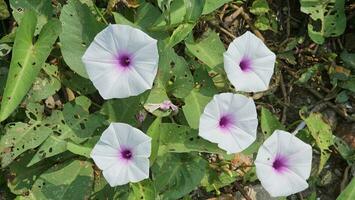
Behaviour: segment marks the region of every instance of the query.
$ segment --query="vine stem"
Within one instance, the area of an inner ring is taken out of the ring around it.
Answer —
[[[103,15],[96,5],[94,3],[94,8],[97,13],[106,25],[108,25],[109,24],[106,19],[105,19]]]

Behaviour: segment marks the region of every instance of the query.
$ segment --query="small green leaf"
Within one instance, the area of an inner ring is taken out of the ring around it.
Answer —
[[[205,1],[206,0],[184,0],[186,9],[185,21],[190,22],[196,22],[201,15],[204,7]]]
[[[30,88],[51,50],[53,45],[61,31],[61,23],[55,19],[50,21],[45,25],[44,25],[38,38],[35,44],[33,44],[33,39],[36,23],[37,25],[37,18],[34,12],[29,11],[25,14],[21,23],[16,32],[16,36],[14,44],[11,62],[3,97],[1,104],[0,117],[0,121],[5,120],[16,108],[20,103]]]
[[[262,106],[261,113],[261,128],[265,139],[269,137],[275,130],[285,130],[285,128],[273,114],[267,109],[263,107]]]
[[[306,123],[311,134],[315,140],[318,147],[321,151],[321,155],[318,173],[320,173],[330,156],[330,154],[329,147],[334,144],[333,137],[333,136],[330,125],[327,123],[322,119],[322,115],[318,113],[312,113],[306,118],[304,118],[305,123]]]
[[[211,69],[219,65],[223,65],[223,54],[225,50],[224,46],[216,32],[211,31],[210,30],[205,38],[204,38],[200,41],[190,42],[192,41],[186,41],[186,46],[189,51],[200,60],[210,67]]]
[[[152,146],[151,150],[150,161],[150,165],[153,165],[158,154],[159,147],[160,143],[160,133],[161,118],[159,117],[158,116],[150,126],[147,131],[147,135],[151,137],[152,138],[152,142],[151,146]]]
[[[67,4],[63,8],[61,11],[60,20],[63,25],[63,31],[60,36],[61,47],[61,51],[63,55],[64,60],[69,67],[75,72],[81,76],[86,78],[88,77],[83,63],[81,59],[85,51],[93,40],[97,33],[101,31],[104,27],[104,25],[98,22],[86,4],[84,4],[77,0],[69,0]]]
[[[205,2],[202,14],[204,14],[205,15],[210,13],[216,10],[220,7],[227,3],[231,2],[233,0],[205,0]]]
[[[354,71],[355,67],[355,53],[348,53],[347,51],[343,51],[340,55],[340,56],[342,60],[349,69],[353,69]]]
[[[9,17],[10,15],[10,13],[9,13],[7,5],[5,1],[4,0],[0,0],[0,20],[3,20]]]
[[[200,117],[203,112],[205,107],[207,104],[211,99],[211,97],[209,97],[205,96],[198,92],[198,90],[194,90],[186,97],[185,98],[185,105],[182,107],[185,117],[191,128],[198,129],[199,127],[199,123]]]
[[[132,183],[131,186],[132,190],[129,196],[128,200],[136,200],[140,199],[141,200],[156,200],[157,198],[156,190],[154,185],[151,180],[147,179],[138,183]]]
[[[92,150],[92,148],[83,146],[82,145],[78,145],[74,143],[70,142],[68,142],[67,145],[67,150],[77,155],[83,156],[87,158],[90,158],[90,154]]]
[[[189,35],[193,28],[194,28],[195,24],[187,23],[179,25],[177,28],[176,28],[171,36],[167,42],[167,47],[173,47],[177,44],[183,40]]]
[[[352,178],[351,182],[348,185],[341,193],[337,198],[336,200],[348,200],[355,199],[355,178]]]
[[[254,2],[253,0],[252,8],[251,6],[250,12],[254,14],[255,15],[260,15],[268,13],[270,9],[269,8],[268,2],[265,0],[255,0]]]
[[[60,165],[56,165],[44,173],[37,179],[32,187],[31,193],[34,199],[54,199],[58,200],[77,199],[88,199],[90,195],[91,189],[93,184],[94,176],[92,165],[90,162],[74,160],[70,163]]]
[[[154,179],[154,184],[157,190],[161,194],[163,199],[178,199],[189,193],[199,185],[205,173],[207,165],[207,161],[198,156],[196,156],[189,154],[169,154],[165,156],[158,158],[157,162],[152,168],[153,175]]]

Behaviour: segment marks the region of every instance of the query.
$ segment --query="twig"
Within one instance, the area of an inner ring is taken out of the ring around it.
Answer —
[[[349,176],[348,178],[350,166],[351,165],[347,166],[344,172],[343,179],[341,182],[340,187],[340,191],[343,191],[345,188],[348,181]]]
[[[245,13],[243,8],[240,14],[244,19],[250,27],[251,29],[257,37],[259,37],[262,41],[266,41],[265,40],[263,36],[259,30],[255,28],[255,27],[252,22],[251,18],[249,16],[246,12]],[[230,5],[237,10],[241,8],[236,5],[232,4]]]
[[[96,5],[94,3],[94,8],[97,13],[106,25],[108,25],[109,24],[106,19],[105,19],[103,15]]]
[[[252,200],[248,195],[246,192],[238,182],[236,180],[235,185],[239,192],[243,195],[246,200]]]
[[[224,21],[226,24],[228,26],[233,23],[236,18],[243,12],[243,7],[240,7],[240,8],[236,10],[230,15],[224,18]]]

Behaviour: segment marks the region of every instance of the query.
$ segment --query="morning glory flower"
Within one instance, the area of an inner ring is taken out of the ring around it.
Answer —
[[[251,33],[248,31],[237,38],[229,45],[228,50],[224,54],[224,68],[226,72],[228,78],[237,91],[252,92],[257,92],[267,90],[271,78],[273,74],[275,61],[276,57],[274,53],[268,49],[268,47],[258,37]]]
[[[98,167],[103,171],[103,175],[111,187],[125,184],[129,182],[138,182],[149,177],[149,157],[151,153],[151,138],[138,129],[135,128],[127,124],[121,123],[111,123],[109,127],[104,131],[100,139],[91,152],[91,156]]]
[[[310,145],[305,143],[293,135],[287,132],[279,130],[276,130],[263,144],[260,148],[255,161],[257,175],[262,185],[273,197],[286,196],[299,192],[307,188],[308,184],[306,181],[310,175],[312,159],[312,149]]]
[[[252,99],[239,94],[223,93],[214,96],[213,98],[206,106],[203,113],[200,118],[199,131],[199,135],[203,138],[217,144],[222,149],[226,150],[228,154],[240,152],[245,149],[255,141],[258,122],[256,110],[254,102]]]
[[[110,25],[97,34],[97,35],[86,51],[82,59],[89,77],[101,95],[104,99],[119,98],[124,98],[137,95],[148,89],[152,89],[153,82],[157,73],[158,62],[159,58],[157,46],[157,41],[138,29],[125,25]]]

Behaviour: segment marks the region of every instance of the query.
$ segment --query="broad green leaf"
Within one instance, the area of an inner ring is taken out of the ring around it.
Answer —
[[[92,148],[83,146],[82,145],[78,145],[74,143],[70,142],[68,142],[66,147],[68,148],[66,149],[74,154],[86,157],[86,158],[90,158],[90,154],[92,150]]]
[[[285,128],[273,114],[267,109],[263,107],[262,106],[261,115],[261,129],[264,135],[264,137],[265,139],[269,137],[275,130],[285,130]]]
[[[334,138],[334,146],[343,158],[344,159],[351,165],[355,162],[355,149],[351,148],[344,140],[336,136]]]
[[[208,14],[216,10],[220,7],[227,3],[231,2],[233,0],[205,0],[205,2],[202,14]]]
[[[92,134],[99,130],[103,126],[105,126],[105,120],[103,116],[99,114],[89,114],[85,109],[78,105],[74,105],[70,103],[65,104],[63,111],[54,111],[51,116],[43,120],[43,124],[50,128],[51,132],[49,137],[45,141],[39,148],[31,161],[28,165],[28,167],[46,158],[54,156],[66,151],[67,147],[68,141],[71,141],[77,144],[81,143],[88,139]]]
[[[350,200],[355,199],[355,178],[352,178],[351,182],[348,185],[341,193],[337,198],[337,200]]]
[[[63,25],[63,31],[60,37],[61,46],[61,50],[64,59],[66,63],[73,71],[77,73],[81,76],[86,78],[88,77],[83,63],[81,59],[85,51],[93,40],[97,33],[101,31],[104,27],[104,25],[97,21],[95,17],[92,13],[87,5],[82,3],[77,0],[69,0],[67,4],[63,8],[61,11],[60,20]]]
[[[43,107],[36,104],[31,104],[27,107],[31,107],[27,112],[27,114],[30,119],[29,123],[17,122],[11,123],[6,126],[5,131],[5,135],[1,137],[0,144],[0,153],[1,167],[5,167],[10,164],[13,160],[26,151],[37,147],[43,142],[47,139],[51,132],[51,128],[47,127],[42,123],[43,119]]]
[[[167,43],[167,47],[173,47],[177,44],[183,40],[189,35],[193,28],[194,28],[195,24],[189,23],[185,23],[180,25],[176,28],[171,36],[168,40]]]
[[[61,31],[61,25],[59,21],[54,19],[50,21],[45,25],[44,25],[36,42],[33,45],[33,38],[37,19],[34,12],[26,12],[20,25],[16,32],[16,36],[14,44],[11,62],[3,97],[1,104],[0,117],[0,121],[5,120],[16,108],[20,103],[30,88],[51,50],[53,45]]]
[[[224,46],[219,37],[214,31],[209,31],[206,37],[204,38],[200,41],[186,41],[185,43],[188,50],[196,57],[211,68],[211,69],[219,65],[223,65],[223,54],[225,50]]]
[[[131,191],[129,196],[128,199],[131,200],[135,200],[139,199],[144,200],[156,200],[157,198],[156,190],[154,185],[150,179],[146,179],[146,180],[136,183],[132,183],[131,186],[132,191]]]
[[[136,28],[138,28],[140,27],[136,25],[132,22],[125,18],[122,14],[115,12],[112,13],[116,24],[128,25]]]
[[[330,154],[329,147],[334,144],[332,131],[330,125],[327,123],[322,119],[322,115],[318,113],[312,113],[306,118],[304,118],[304,120],[307,125],[310,132],[312,136],[315,140],[318,147],[321,151],[320,163],[319,166],[318,173],[320,173],[330,156]]]
[[[33,184],[40,175],[54,164],[58,162],[58,160],[62,159],[66,159],[69,157],[67,156],[56,157],[55,159],[49,160],[45,163],[40,163],[36,165],[30,167],[26,167],[27,164],[31,159],[34,153],[29,151],[29,153],[25,153],[23,154],[8,166],[9,172],[10,173],[12,173],[12,178],[8,180],[8,182],[7,186],[10,188],[11,192],[17,195],[22,195],[29,196],[31,195],[30,191]]]
[[[204,7],[205,1],[206,0],[184,0],[186,9],[185,21],[190,22],[196,22],[201,15]]]
[[[164,86],[168,94],[171,94],[179,98],[183,98],[187,96],[193,88],[193,78],[187,62],[183,57],[179,56],[175,53],[174,49],[170,48],[163,48],[164,44],[160,42],[159,49],[159,61],[158,78]]]
[[[151,146],[150,165],[152,165],[155,161],[156,158],[158,154],[160,142],[160,133],[161,118],[159,117],[158,116],[150,126],[147,131],[147,135],[151,137],[152,139]]]
[[[330,0],[326,1],[312,0],[300,0],[301,7],[301,11],[310,15],[310,20],[308,26],[308,34],[313,41],[319,44],[324,43],[324,37],[333,37],[341,35],[344,31],[346,27],[346,19],[344,7],[345,0]]]
[[[34,0],[10,0],[10,5],[12,9],[12,13],[15,19],[20,24],[23,17],[27,11],[34,11],[38,19],[36,27],[35,34],[38,34],[39,32],[46,23],[52,18],[53,14],[53,8],[51,2],[52,1]]]
[[[137,14],[135,15],[135,19],[134,24],[135,24],[145,29],[149,29],[158,19],[161,15],[161,13],[157,7],[152,5],[153,4],[145,2],[140,5],[137,10]]]
[[[168,9],[163,9],[163,15],[160,16],[152,26],[153,27],[148,30],[155,30],[153,31],[161,30],[165,31],[173,28],[177,26],[184,21],[186,13],[185,0],[168,0],[166,6],[163,6],[163,8],[167,8]],[[169,1],[170,2],[172,3],[170,5]]]
[[[209,168],[208,169],[202,181],[201,180],[201,185],[205,188],[207,192],[210,192],[223,187],[231,184],[236,181],[237,177],[238,177],[238,173],[234,171],[232,171],[232,174],[226,173],[225,171],[217,172],[215,169]]]
[[[156,163],[152,168],[154,184],[157,190],[161,194],[163,199],[179,199],[193,190],[199,185],[205,173],[208,162],[201,158],[201,157],[190,154],[169,154],[163,157],[159,157]]]
[[[55,200],[80,199],[89,199],[91,189],[93,184],[94,176],[92,165],[90,162],[74,160],[70,163],[60,165],[56,165],[44,173],[37,179],[32,187],[31,191],[34,199],[51,199]]]
[[[146,101],[144,104],[144,108],[149,112],[158,117],[165,117],[170,115],[171,114],[171,110],[164,111],[159,109],[157,106],[165,101],[168,101],[169,99],[166,92],[165,88],[159,83],[159,79],[158,81],[156,81],[153,88],[152,88]],[[153,109],[157,108],[156,110]]]
[[[38,78],[37,76],[30,91],[28,92],[27,97],[28,100],[34,102],[39,101],[48,97],[55,94],[61,87],[61,84],[58,75],[58,71],[57,66],[53,65],[45,64],[43,67],[42,73],[39,73],[39,74]]]
[[[199,91],[195,89],[186,97],[185,98],[185,105],[182,107],[185,117],[191,128],[198,129],[199,127],[199,123],[200,117],[203,112],[205,107],[207,104],[211,99],[211,97],[209,97],[202,95]]]
[[[347,51],[343,51],[340,55],[340,56],[342,60],[349,69],[353,69],[354,71],[355,67],[355,53],[348,53]]]
[[[198,136],[198,131],[190,128],[191,127],[169,123],[162,123],[160,126],[160,136],[159,155],[162,155],[168,152],[182,153],[187,152],[201,152],[212,153],[225,154],[225,152],[219,148],[216,144],[210,143],[209,141],[205,140]]]
[[[218,93],[218,91],[214,83],[207,70],[208,67],[194,60],[192,60],[189,64],[195,67],[195,72],[194,70],[193,76],[195,84],[195,88],[198,88],[200,93],[205,96],[213,96],[213,95]]]
[[[5,1],[4,0],[0,0],[0,20],[3,20],[9,17],[10,15],[10,13],[9,13],[7,5]]]
[[[128,184],[121,186],[111,187],[107,182],[103,176],[102,173],[97,174],[99,175],[95,175],[94,184],[91,197],[88,199],[107,200],[111,200],[109,199],[115,200],[119,200],[123,199],[124,200],[128,199],[129,194],[130,190],[129,184]]]
[[[121,99],[117,99],[109,100],[104,103],[100,112],[104,115],[108,116],[108,120],[111,122],[120,122],[127,123],[133,126],[137,124],[136,114],[137,115],[139,111],[143,109],[143,104],[147,96],[145,92],[144,94],[127,98]]]

